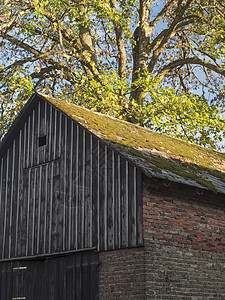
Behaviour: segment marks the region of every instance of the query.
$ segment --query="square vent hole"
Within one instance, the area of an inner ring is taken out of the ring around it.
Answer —
[[[46,135],[38,137],[38,143],[39,147],[41,147],[45,145],[46,145]]]

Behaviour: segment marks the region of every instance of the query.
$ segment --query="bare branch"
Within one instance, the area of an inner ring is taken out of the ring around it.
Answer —
[[[8,34],[1,32],[0,33],[0,37],[2,37],[7,40],[11,42],[13,44],[27,51],[35,56],[38,56],[42,54],[43,53],[41,53],[37,50],[31,46],[27,44],[20,40],[19,40],[12,36]]]
[[[190,58],[182,59],[174,61],[161,69],[158,73],[159,76],[161,80],[170,72],[174,69],[178,67],[183,67],[181,66],[191,64],[196,65],[200,65],[209,69],[223,76],[225,76],[225,70],[222,68],[218,66],[204,60],[202,60],[197,57],[192,57]]]
[[[5,22],[0,25],[0,32],[4,30],[10,29],[15,23],[19,17],[20,17],[25,14],[25,11],[19,11],[21,12],[17,12],[13,17],[11,17],[9,21],[5,23]]]
[[[149,23],[149,27],[154,28],[159,21],[164,17],[166,13],[177,1],[178,0],[172,0],[168,1],[166,5],[164,5],[162,9],[153,20]]]
[[[148,71],[151,72],[152,72],[159,56],[162,52],[164,49],[164,48],[168,41],[174,33],[174,32],[182,19],[184,14],[186,11],[190,6],[193,1],[194,0],[188,0],[184,6],[180,8],[179,7],[178,13],[171,24],[169,28],[165,31],[164,36],[161,41],[158,47],[153,52],[152,58],[151,59],[148,65]]]
[[[19,66],[21,66],[29,62],[31,62],[37,59],[33,57],[29,57],[29,58],[21,60],[19,60],[15,62],[0,70],[0,74],[2,74],[9,70],[12,70]]]

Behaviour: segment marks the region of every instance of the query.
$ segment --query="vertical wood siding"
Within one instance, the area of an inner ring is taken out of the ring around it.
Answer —
[[[115,249],[142,245],[141,178],[141,172],[122,157],[81,126],[67,117],[48,103],[40,100],[24,122],[23,126],[0,161],[0,258],[5,258],[55,252],[68,250],[95,247],[99,250]],[[39,137],[46,136],[46,145],[39,146]]]
[[[14,261],[12,262],[0,262],[0,299],[16,299],[20,300],[25,299],[39,300],[43,299],[52,300],[60,300],[64,299],[69,300],[79,300],[81,299],[98,300],[98,253],[88,252],[71,254],[61,257],[52,257],[47,259]]]

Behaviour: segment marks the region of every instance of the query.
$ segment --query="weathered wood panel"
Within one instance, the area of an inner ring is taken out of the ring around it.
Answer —
[[[69,300],[78,300],[82,299],[87,300],[98,300],[98,254],[96,253],[87,251],[82,253],[67,254],[62,257],[52,257],[47,259],[43,258],[36,260],[28,260],[9,262],[0,262],[0,299],[27,299],[38,300],[42,299],[55,300],[60,300],[64,299]]]
[[[95,246],[98,250],[117,249],[123,247],[137,246],[142,244],[142,217],[141,172],[118,153],[88,131],[56,109],[47,102],[40,100],[25,119],[23,125],[8,148],[0,158],[0,258],[26,256],[75,249],[89,248]]]

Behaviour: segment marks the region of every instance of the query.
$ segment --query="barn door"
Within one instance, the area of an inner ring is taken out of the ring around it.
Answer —
[[[39,261],[30,261],[22,260],[24,261],[12,262],[0,262],[0,299],[9,300],[38,300],[51,299],[45,297],[47,287],[45,281],[46,279],[45,264],[43,260]]]
[[[61,274],[59,278],[59,299],[74,299],[78,300],[83,299],[98,300],[98,263],[97,256],[89,253],[85,253],[85,255],[80,253],[75,256],[67,256],[58,259],[59,269],[59,274]]]
[[[12,298],[13,300],[20,299],[26,299],[26,295],[25,284],[26,280],[25,279],[27,271],[27,264],[22,262],[17,262],[19,263],[15,263],[11,264],[12,280],[12,294],[13,292]]]
[[[98,254],[91,252],[85,252],[83,253],[72,254],[59,257],[53,257],[40,260],[26,260],[18,262],[4,262],[0,263],[1,272],[0,273],[0,299],[9,300],[91,300],[98,300]]]

